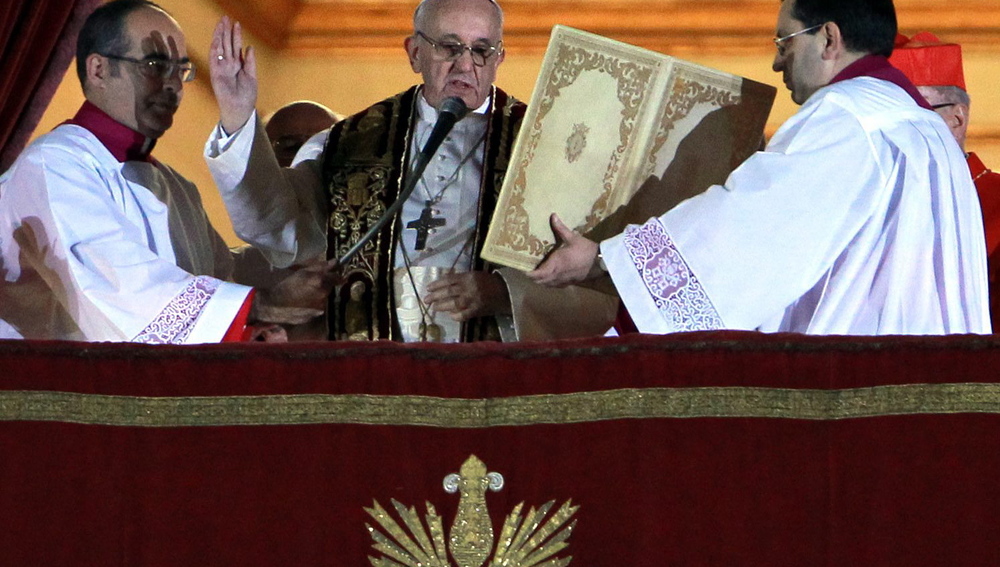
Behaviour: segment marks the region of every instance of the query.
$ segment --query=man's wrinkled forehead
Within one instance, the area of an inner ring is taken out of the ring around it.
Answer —
[[[471,45],[494,45],[499,42],[499,38],[495,39],[492,37],[481,37],[465,38],[462,34],[455,32],[444,32],[438,34],[437,40],[442,41],[451,41],[461,43],[468,43]]]
[[[949,97],[942,93],[940,89],[932,86],[916,86],[918,91],[927,101],[930,105],[937,105],[943,103],[948,103],[952,102]]]

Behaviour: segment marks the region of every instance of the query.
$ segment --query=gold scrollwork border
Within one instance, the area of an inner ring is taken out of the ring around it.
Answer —
[[[528,144],[517,170],[507,208],[499,221],[503,229],[496,245],[514,253],[523,253],[538,258],[554,244],[532,234],[525,198],[527,165],[533,161],[541,135],[542,123],[563,88],[571,86],[584,71],[600,70],[617,81],[617,97],[622,106],[619,134],[620,143],[609,158],[609,167],[602,181],[603,191],[592,207],[583,227],[574,227],[582,232],[590,230],[604,216],[614,189],[613,182],[622,166],[623,157],[632,139],[644,92],[654,77],[654,67],[623,60],[614,56],[567,44],[560,44],[549,81],[545,86],[536,117],[528,127],[530,134],[527,138]]]
[[[745,418],[794,419],[828,421],[886,416],[969,413],[1000,414],[1000,383],[955,383],[898,385],[836,390],[735,387],[625,389],[481,399],[378,395],[326,395],[322,394],[200,397],[138,397],[42,391],[0,391],[0,421],[37,421],[132,427],[249,426],[320,424],[347,424],[474,428],[580,423],[622,419]]]
[[[647,177],[656,164],[656,157],[668,138],[670,133],[679,121],[687,117],[696,105],[708,103],[718,108],[739,104],[741,100],[740,94],[727,91],[712,85],[705,84],[678,75],[671,78],[671,85],[670,89],[673,94],[665,108],[653,146],[648,158],[648,171],[640,179]]]

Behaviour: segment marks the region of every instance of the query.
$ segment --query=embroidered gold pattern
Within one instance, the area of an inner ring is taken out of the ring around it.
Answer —
[[[620,143],[609,160],[609,167],[602,181],[604,190],[593,206],[586,225],[577,229],[583,232],[590,230],[607,212],[613,192],[612,183],[621,167],[625,152],[632,140],[642,99],[642,94],[653,77],[654,67],[627,62],[601,53],[589,52],[583,48],[560,45],[553,71],[554,80],[546,85],[540,109],[534,121],[524,127],[530,127],[529,146],[523,158],[524,162],[531,162],[540,139],[541,122],[551,108],[562,89],[573,84],[584,71],[599,70],[617,81],[617,96],[622,105],[621,120],[619,124]],[[525,227],[530,222],[523,195],[526,187],[526,168],[521,167],[518,171],[509,202],[509,206],[498,221],[504,227],[499,233],[505,236],[497,242],[496,246],[533,255],[540,255],[554,244],[532,235]]]
[[[342,253],[359,241],[364,232],[384,214],[386,207],[383,199],[387,186],[388,175],[390,171],[388,166],[346,166],[334,174],[332,186],[347,188],[343,195],[332,198],[329,225],[329,231],[337,236],[339,244],[338,254]],[[360,272],[369,278],[374,278],[377,267],[373,265],[371,257],[376,252],[376,245],[374,241],[363,247],[366,253],[357,255],[348,263],[346,275],[355,272]]]
[[[567,523],[579,508],[566,501],[552,516],[548,515],[555,501],[550,501],[538,509],[532,508],[522,517],[523,502],[518,504],[506,518],[496,550],[490,563],[491,567],[565,567],[573,557],[553,557],[566,548],[576,522]],[[431,502],[426,502],[425,529],[415,508],[408,508],[393,499],[392,503],[406,530],[376,501],[366,511],[375,521],[382,531],[369,524],[365,525],[373,540],[373,548],[381,553],[382,557],[368,556],[373,567],[450,567],[445,548],[445,536],[441,519]],[[487,490],[498,491],[503,488],[503,477],[497,472],[487,473],[486,465],[472,454],[462,466],[459,474],[449,474],[444,480],[445,491],[449,493],[461,492],[458,510],[448,538],[448,550],[458,567],[480,567],[489,561],[494,542],[494,534],[485,496]]]
[[[449,493],[461,492],[457,515],[451,527],[451,534],[449,540],[449,549],[460,567],[479,567],[486,561],[493,547],[494,534],[485,499],[486,490],[499,491],[503,486],[503,477],[496,472],[487,473],[486,465],[473,454],[462,466],[459,474],[449,474],[444,480],[445,491]]]
[[[400,181],[393,179],[393,171],[402,171],[404,156],[398,159],[382,146],[383,141],[395,141],[400,128],[408,127],[399,123],[406,92],[373,106],[363,113],[348,119],[330,134],[338,137],[327,145],[335,148],[325,162],[329,217],[328,222],[328,256],[337,258],[358,242],[362,236],[385,212],[389,193]],[[343,340],[392,338],[392,329],[388,329],[389,336],[382,336],[383,328],[378,322],[375,307],[384,305],[386,290],[391,290],[391,279],[387,282],[379,282],[380,273],[384,272],[380,251],[384,249],[384,238],[395,239],[395,226],[389,226],[367,244],[342,269],[346,282],[363,281],[367,292],[364,297],[365,309],[370,315],[370,329],[344,328],[341,318],[348,316],[337,308],[332,311],[329,320],[333,337]],[[334,287],[330,306],[351,306],[353,289],[347,285]],[[351,149],[346,154],[342,152],[343,147]]]
[[[787,389],[740,387],[623,389],[559,394],[476,399],[411,396],[340,395],[309,394],[297,395],[198,397],[137,397],[39,391],[0,391],[0,421],[42,421],[134,427],[149,427],[320,424],[402,425],[459,428],[470,428],[577,423],[621,419],[699,418],[704,417],[836,420],[901,415],[972,413],[1000,414],[1000,383],[956,383],[897,385],[839,390]]]
[[[719,108],[739,104],[741,97],[738,92],[733,92],[708,84],[704,84],[698,80],[691,80],[678,75],[676,68],[670,79],[671,89],[673,96],[669,97],[669,101],[664,110],[654,143],[648,159],[647,172],[640,178],[644,178],[651,174],[656,164],[656,156],[667,140],[671,131],[675,128],[677,122],[684,119],[696,105],[707,103]],[[740,156],[740,161],[750,156]]]
[[[566,158],[568,162],[573,163],[579,158],[586,146],[587,140],[587,136],[591,129],[581,122],[573,125],[573,132],[567,140],[566,149]]]

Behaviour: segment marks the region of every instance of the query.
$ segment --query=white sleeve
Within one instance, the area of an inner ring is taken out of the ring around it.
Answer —
[[[307,160],[292,168],[281,168],[277,163],[262,124],[256,114],[238,131],[227,137],[218,124],[205,145],[205,159],[226,206],[237,235],[261,250],[273,265],[285,267],[324,255],[326,247],[326,206],[320,175],[321,158]]]
[[[34,294],[36,302],[46,302],[74,323],[83,339],[95,341],[129,341],[170,344],[219,342],[245,302],[250,288],[206,276],[194,276],[174,264],[172,252],[157,253],[146,229],[129,217],[147,213],[131,196],[128,183],[115,172],[104,168],[92,155],[78,155],[68,147],[51,147],[43,151],[21,157],[2,189],[4,224],[9,222],[15,237],[4,242],[3,256],[11,286],[23,285]],[[52,338],[61,338],[57,328]]]
[[[619,293],[640,331],[655,333],[723,328],[756,329],[809,290],[831,266],[878,205],[885,178],[872,154],[868,137],[856,119],[835,104],[825,103],[806,107],[780,130],[767,150],[753,155],[730,175],[727,181],[683,202],[660,217],[639,226],[631,226],[622,234],[601,244],[602,253]]]
[[[765,323],[772,314],[779,313],[817,284],[876,211],[885,197],[886,177],[874,155],[869,137],[855,116],[826,99],[801,111],[772,141],[766,151],[757,152],[733,172],[723,186],[715,186],[664,214],[659,220],[704,288],[728,329],[754,329]]]
[[[498,325],[504,342],[521,341],[537,341],[600,336],[613,324],[618,306],[618,298],[594,289],[589,289],[578,286],[569,286],[565,288],[549,288],[532,282],[522,271],[504,267],[496,270],[507,285],[512,314],[508,316],[497,316]]]

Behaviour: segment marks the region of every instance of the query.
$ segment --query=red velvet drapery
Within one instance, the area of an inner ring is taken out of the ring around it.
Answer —
[[[573,560],[569,567],[804,566],[926,567],[1000,565],[1000,372],[1000,337],[812,337],[725,332],[527,344],[405,345],[386,343],[240,344],[191,347],[0,341],[0,566],[15,567],[141,566],[302,567],[543,565],[525,562],[387,560],[410,534],[452,549],[484,536],[483,524],[461,520],[459,510],[483,515],[494,533],[487,555],[496,551],[511,517],[554,502],[537,523],[540,531],[566,502],[574,527],[557,550],[558,529],[535,535],[529,550],[551,541],[553,558]],[[464,469],[473,454],[505,483],[494,491],[481,484],[479,506],[462,507],[477,490],[446,491],[448,475],[477,478]],[[441,528],[435,534],[428,517],[437,515]]]
[[[0,118],[0,172],[6,170],[22,150],[55,92],[75,54],[76,36],[87,16],[102,0],[4,0],[0,5]]]

